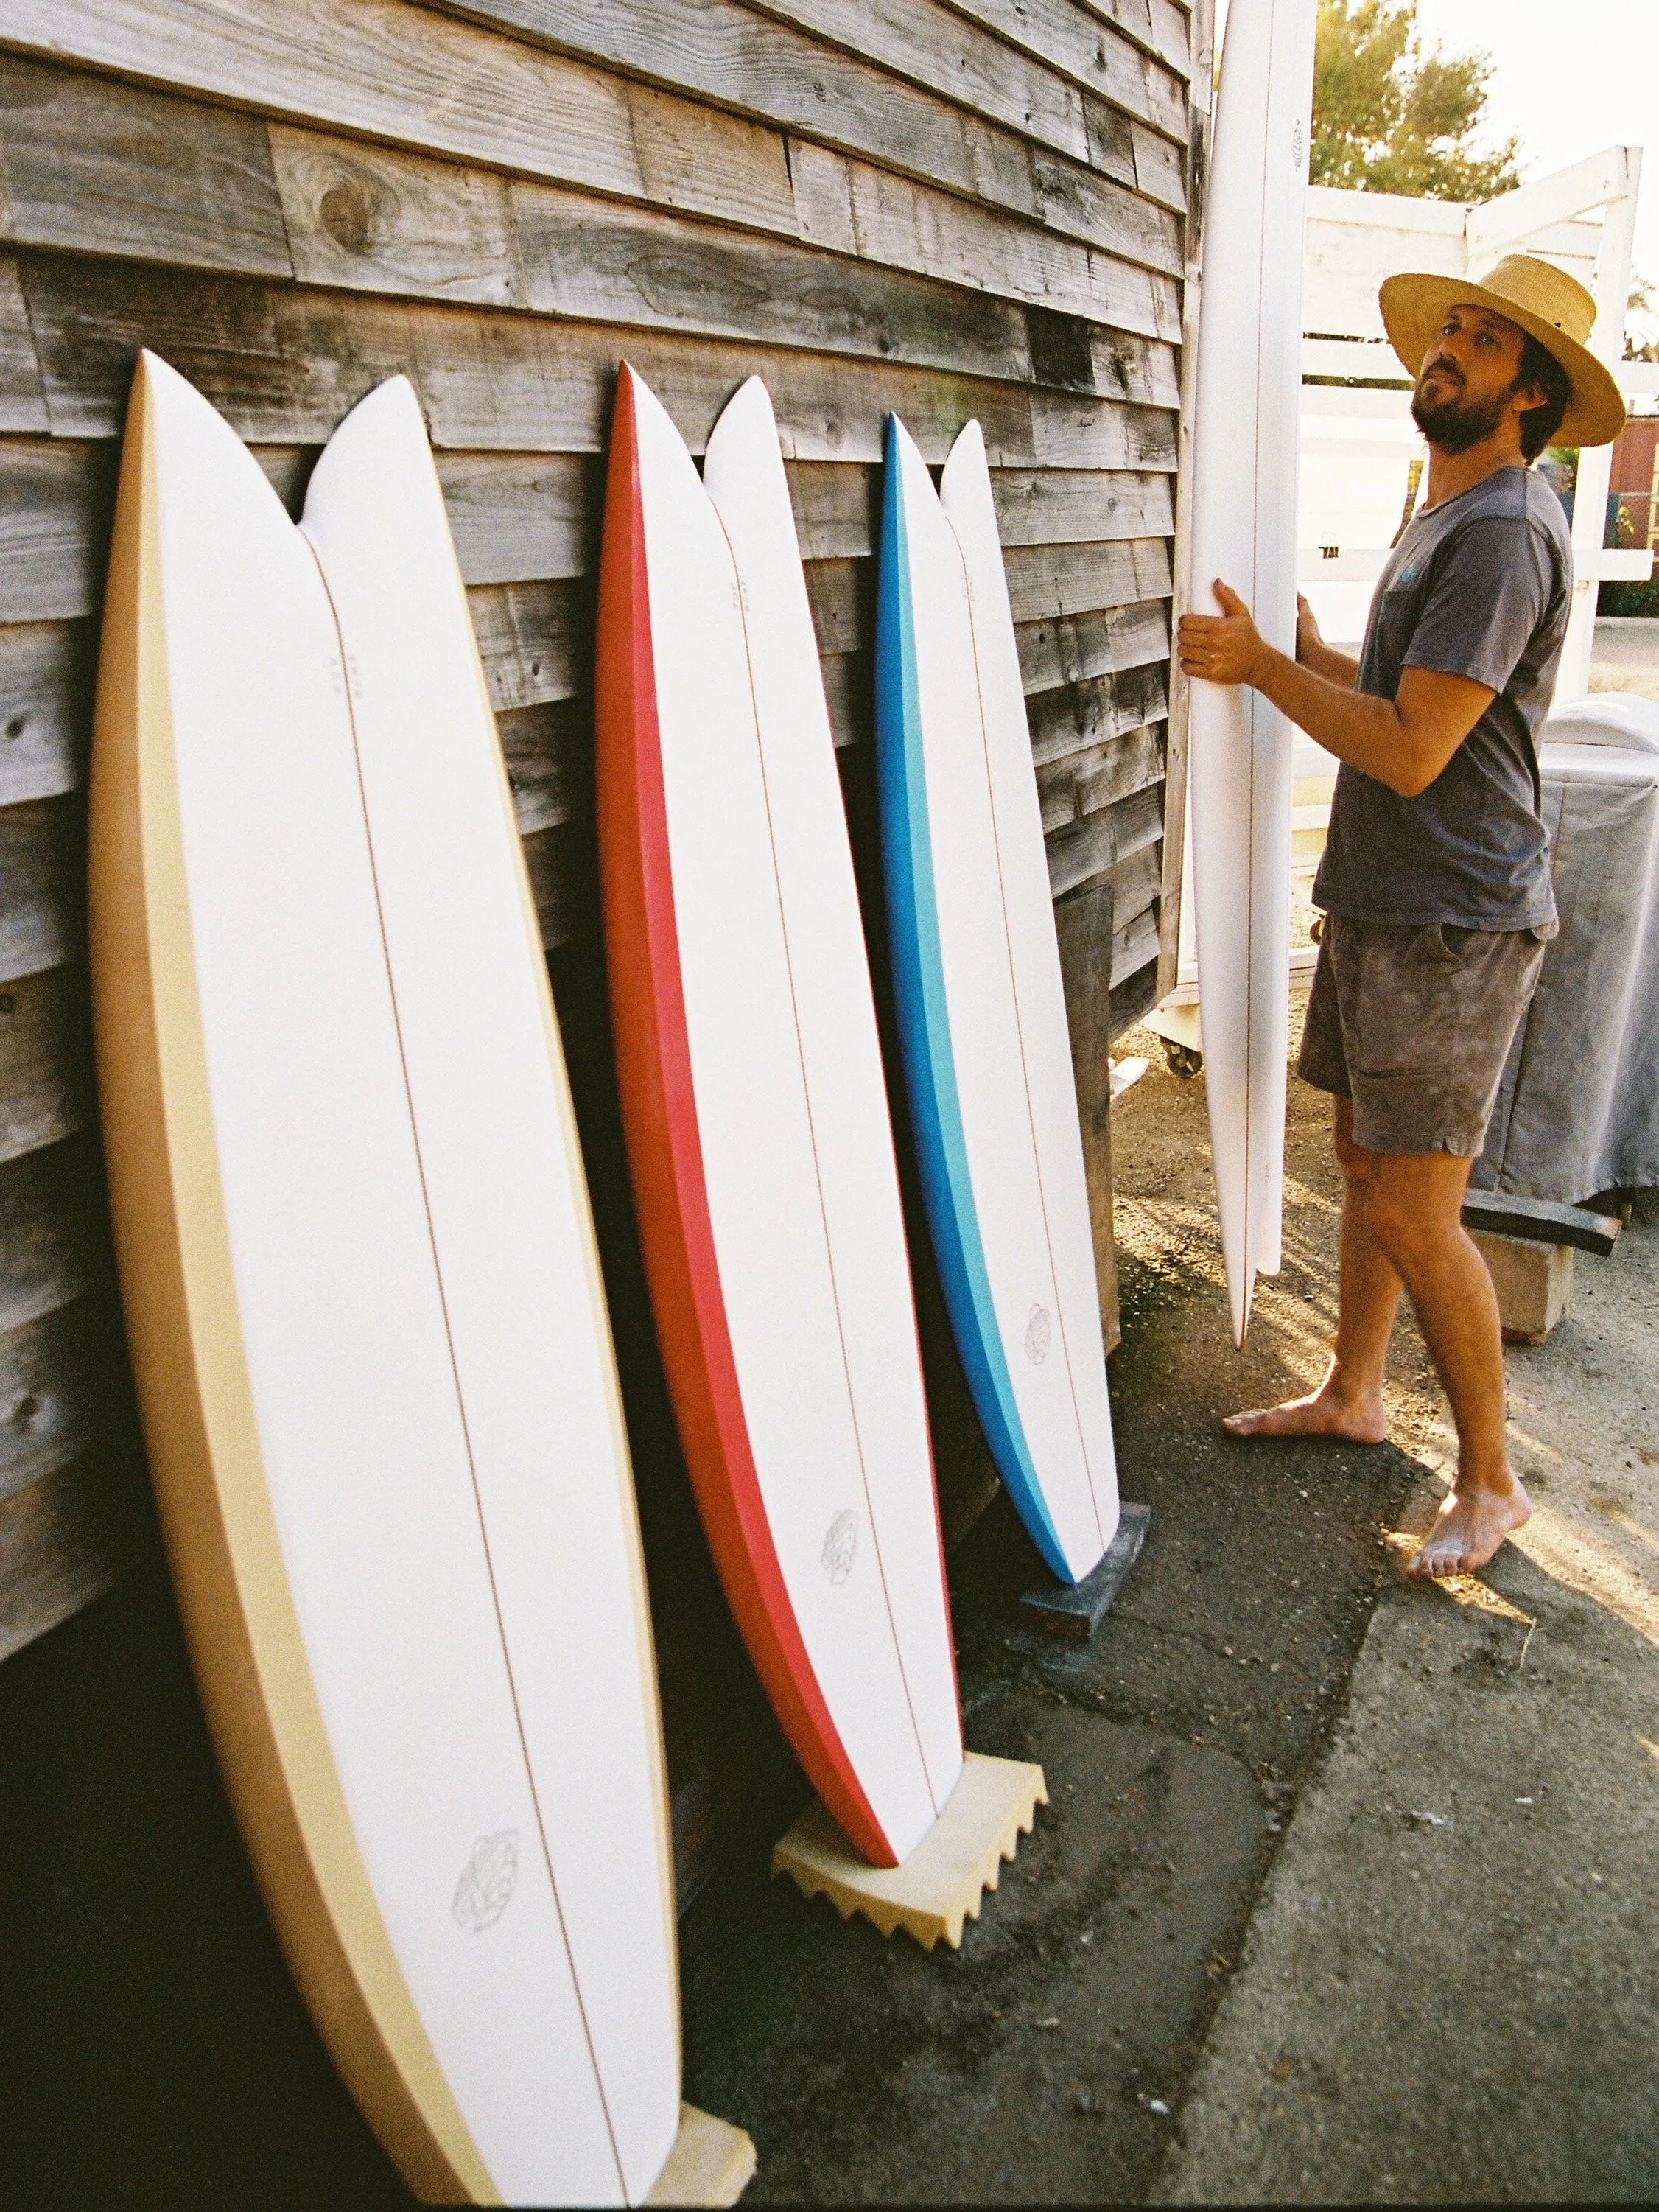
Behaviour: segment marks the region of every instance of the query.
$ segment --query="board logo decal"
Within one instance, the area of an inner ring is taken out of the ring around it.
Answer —
[[[1046,1358],[1051,1345],[1053,1322],[1051,1313],[1041,1304],[1033,1304],[1024,1335],[1024,1343],[1026,1356],[1034,1365],[1041,1365]]]
[[[859,1537],[859,1517],[853,1510],[842,1510],[833,1516],[820,1555],[820,1562],[831,1583],[839,1587],[847,1581],[856,1561]]]
[[[458,1926],[477,1935],[499,1921],[515,1890],[518,1871],[518,1831],[508,1829],[479,1838],[462,1874],[454,1894],[451,1912]]]
[[[1292,138],[1292,167],[1295,173],[1300,175],[1305,165],[1305,148],[1303,125],[1299,118],[1293,125]]]

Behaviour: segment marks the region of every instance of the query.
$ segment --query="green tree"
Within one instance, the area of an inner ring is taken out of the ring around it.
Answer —
[[[1417,0],[1319,0],[1310,175],[1316,184],[1442,199],[1480,202],[1516,186],[1518,141],[1512,137],[1487,155],[1473,151],[1468,143],[1480,125],[1492,62],[1483,53],[1448,56],[1439,46],[1425,53],[1417,31]]]

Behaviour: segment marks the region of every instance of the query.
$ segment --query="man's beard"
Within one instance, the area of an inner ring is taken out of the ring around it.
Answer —
[[[1454,456],[1468,451],[1497,429],[1507,410],[1513,389],[1483,400],[1469,400],[1462,383],[1448,374],[1445,380],[1453,386],[1447,398],[1426,398],[1424,387],[1429,372],[1425,370],[1419,380],[1411,405],[1413,417],[1426,441]]]

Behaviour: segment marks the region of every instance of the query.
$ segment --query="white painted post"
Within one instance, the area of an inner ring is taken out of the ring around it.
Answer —
[[[1580,451],[1574,503],[1572,540],[1576,576],[1571,615],[1557,680],[1554,704],[1561,704],[1584,696],[1589,690],[1611,462],[1611,447],[1606,445]],[[1642,162],[1641,148],[1623,148],[1623,191],[1607,198],[1595,273],[1596,319],[1589,341],[1590,349],[1618,375],[1622,354],[1630,281],[1633,231]]]

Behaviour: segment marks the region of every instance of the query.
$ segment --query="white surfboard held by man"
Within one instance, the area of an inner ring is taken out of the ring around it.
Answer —
[[[1427,1577],[1477,1570],[1529,1516],[1530,1501],[1506,1462],[1501,1329],[1491,1276],[1460,1222],[1464,1189],[1556,919],[1535,752],[1566,633],[1572,590],[1571,539],[1559,501],[1530,465],[1548,443],[1595,446],[1618,435],[1626,411],[1611,374],[1586,348],[1595,307],[1583,287],[1540,258],[1508,256],[1480,282],[1422,273],[1390,276],[1379,295],[1389,337],[1415,382],[1412,411],[1430,447],[1427,495],[1379,579],[1358,663],[1324,643],[1303,601],[1294,660],[1265,643],[1238,595],[1216,580],[1222,616],[1183,617],[1178,651],[1188,676],[1255,688],[1340,761],[1328,842],[1313,895],[1326,915],[1297,1072],[1334,1098],[1334,1144],[1345,1181],[1337,1343],[1326,1381],[1310,1396],[1228,1420],[1239,1436],[1328,1434],[1369,1443],[1384,1438],[1383,1364],[1402,1286],[1407,1290],[1453,1412],[1460,1449],[1455,1486],[1411,1569]]]

